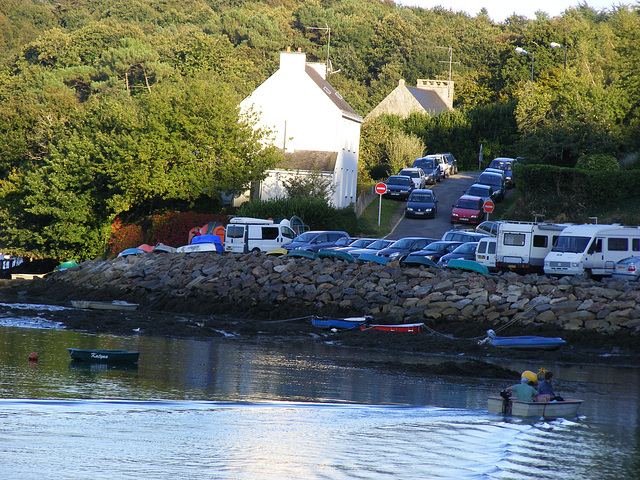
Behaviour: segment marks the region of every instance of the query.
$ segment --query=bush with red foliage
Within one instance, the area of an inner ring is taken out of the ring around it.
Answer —
[[[112,235],[108,245],[108,254],[116,255],[126,249],[137,247],[142,244],[156,245],[162,243],[169,246],[177,247],[188,244],[189,232],[193,227],[201,227],[206,225],[210,222],[218,222],[225,225],[229,222],[230,216],[219,214],[201,214],[190,212],[170,212],[162,215],[155,215],[138,224],[124,224],[120,218],[116,219],[112,225]]]

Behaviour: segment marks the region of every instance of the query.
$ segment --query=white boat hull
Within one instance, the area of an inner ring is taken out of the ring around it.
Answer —
[[[576,416],[579,408],[583,401],[578,399],[569,399],[559,402],[523,402],[515,400],[511,400],[506,403],[503,398],[499,396],[493,396],[488,398],[488,413],[507,414],[518,416],[527,417],[532,416],[548,418],[572,418]]]
[[[137,310],[138,304],[121,301],[106,302],[88,301],[71,301],[71,305],[76,308],[87,309],[109,310],[132,311]]]

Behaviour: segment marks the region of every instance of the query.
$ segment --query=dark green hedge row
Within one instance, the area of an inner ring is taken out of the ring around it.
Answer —
[[[600,207],[608,205],[618,204],[626,199],[637,197],[640,191],[640,170],[612,170],[594,171],[538,164],[534,165],[518,165],[514,167],[514,176],[517,186],[524,198],[541,197],[553,197],[569,199],[574,203],[583,208]]]

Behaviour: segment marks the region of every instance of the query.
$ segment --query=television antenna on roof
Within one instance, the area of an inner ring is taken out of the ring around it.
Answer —
[[[305,29],[312,30],[321,30],[326,32],[328,37],[327,44],[326,70],[327,77],[331,72],[331,69],[329,57],[330,47],[330,38],[331,28],[327,26],[329,25],[325,22],[325,27],[305,27]]]

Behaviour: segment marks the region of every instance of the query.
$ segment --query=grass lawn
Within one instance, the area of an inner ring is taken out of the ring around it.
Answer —
[[[383,198],[380,213],[380,224],[378,227],[379,199],[374,199],[364,211],[358,219],[358,235],[380,238],[390,233],[397,215],[405,209],[405,202]]]

